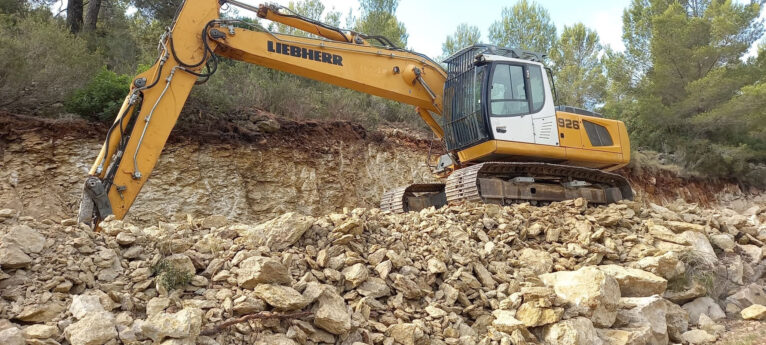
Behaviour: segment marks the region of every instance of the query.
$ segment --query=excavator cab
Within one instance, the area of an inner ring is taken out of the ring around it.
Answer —
[[[555,131],[555,111],[551,85],[542,62],[542,54],[515,49],[503,48],[487,45],[474,45],[458,52],[445,60],[448,67],[448,79],[445,86],[444,103],[445,107],[444,116],[445,139],[448,151],[459,151],[493,139],[526,143],[549,145],[559,145]]]

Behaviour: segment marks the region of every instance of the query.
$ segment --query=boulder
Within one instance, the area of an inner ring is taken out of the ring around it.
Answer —
[[[98,312],[90,313],[86,315],[78,321],[66,327],[64,331],[64,336],[71,345],[101,345],[118,338],[118,333],[115,326],[115,319],[111,313],[102,311]]]
[[[692,280],[690,287],[685,287],[683,290],[679,291],[666,290],[663,297],[677,304],[683,304],[693,300],[697,298],[705,296],[707,293],[707,289],[701,283],[696,280]]]
[[[196,269],[191,259],[187,255],[183,254],[174,254],[165,258],[164,261],[175,269],[181,272],[188,274],[192,276],[196,274]]]
[[[642,258],[634,264],[635,268],[641,269],[645,271],[650,272],[666,279],[671,279],[678,275],[679,271],[678,267],[680,262],[678,255],[676,252],[671,251],[659,256],[650,256]]]
[[[270,334],[258,338],[258,340],[253,344],[258,345],[298,345],[298,343],[292,339],[283,334]]]
[[[0,331],[0,344],[7,345],[25,345],[26,343],[22,330],[16,327],[11,327]]]
[[[169,313],[161,312],[148,317],[140,326],[142,333],[156,342],[160,342],[166,338],[171,338],[180,339],[197,337],[201,331],[203,313],[201,309],[188,307],[174,313]]]
[[[691,245],[695,255],[697,255],[713,264],[718,263],[718,258],[707,237],[705,234],[693,231],[686,231],[681,234],[687,241]]]
[[[639,329],[596,329],[597,333],[605,345],[642,345],[649,344],[649,337],[650,333],[644,328]]]
[[[2,242],[6,244],[12,244],[16,246],[26,254],[39,253],[43,250],[46,241],[45,237],[26,225],[15,225],[2,237]]]
[[[674,303],[667,300],[662,300],[665,304],[667,329],[669,339],[676,343],[682,342],[682,334],[688,330],[689,326],[689,313],[677,304]]]
[[[597,267],[602,271],[616,279],[619,285],[622,297],[645,297],[664,293],[667,287],[667,280],[654,274],[638,269],[624,267],[616,265],[603,265]]]
[[[744,309],[740,313],[742,318],[746,320],[766,320],[766,306],[758,304],[754,304]]]
[[[567,309],[572,309],[576,313],[588,317],[597,327],[609,327],[614,323],[617,313],[617,309],[620,297],[620,288],[616,280],[595,267],[587,266],[575,271],[562,271],[541,275],[540,278],[544,284],[553,288],[557,296],[567,303]]]
[[[660,296],[653,296],[651,297],[624,297],[620,299],[620,310],[618,311],[614,327],[619,328],[636,328],[649,327],[649,343],[654,344],[663,345],[668,343],[667,310],[666,304]]]
[[[290,283],[291,279],[287,268],[280,262],[274,259],[258,256],[252,256],[240,262],[237,277],[237,282],[240,287],[246,289],[252,289],[261,284],[285,284]]]
[[[427,334],[423,331],[421,327],[413,323],[400,323],[389,326],[385,334],[390,337],[399,344],[406,345],[424,345],[430,343]]]
[[[514,331],[520,329],[525,328],[525,325],[519,320],[514,317],[515,313],[511,311],[497,309],[499,310],[493,310],[492,315],[494,316],[494,320],[492,322],[492,326],[499,331],[504,332],[510,334]]]
[[[427,263],[427,268],[429,272],[429,273],[434,274],[445,273],[447,270],[446,264],[442,261],[434,257],[435,258],[430,258]]]
[[[540,298],[532,301],[525,302],[520,306],[516,312],[515,318],[522,322],[526,327],[537,327],[557,322],[561,319],[564,309],[559,307],[553,307],[544,299]]]
[[[707,344],[715,342],[718,338],[714,335],[712,335],[703,330],[699,329],[694,329],[696,330],[691,330],[686,332],[682,334],[682,338],[685,343],[692,344]]]
[[[590,319],[583,317],[577,317],[543,327],[541,334],[543,340],[546,344],[569,345],[600,345],[604,343],[599,336]]]
[[[718,304],[710,297],[699,297],[693,301],[683,305],[682,308],[688,312],[690,324],[697,325],[701,314],[706,314],[713,320],[717,320],[725,318],[725,314]]]
[[[284,249],[298,241],[311,226],[315,220],[313,217],[301,215],[294,212],[288,212],[279,217],[252,227],[247,226],[243,228],[239,228],[240,235],[246,238],[255,246],[265,245],[269,247],[273,250],[280,250]]]
[[[328,287],[324,291],[318,298],[318,305],[314,317],[314,324],[327,331],[334,334],[343,334],[348,332],[351,327],[351,317],[344,299],[336,293],[333,289]]]
[[[105,311],[105,310],[100,301],[99,297],[95,295],[76,295],[72,297],[72,302],[69,307],[69,312],[77,319],[81,319],[87,315],[91,313],[96,313]]]
[[[745,308],[753,304],[766,305],[766,294],[763,287],[756,283],[753,283],[741,288],[736,292],[728,297],[726,300],[729,302],[734,304],[740,308]]]
[[[0,243],[0,267],[12,269],[17,268],[22,268],[27,266],[32,262],[32,258],[23,251],[18,245],[11,243]]]
[[[345,268],[342,272],[346,281],[350,283],[352,287],[356,287],[363,283],[368,277],[369,273],[366,267],[363,263],[358,263],[351,266]]]
[[[710,241],[711,243],[725,252],[733,252],[736,244],[732,236],[729,234],[722,233],[724,234],[716,234],[710,236]]]
[[[355,290],[362,295],[368,297],[377,298],[390,295],[390,289],[384,280],[380,278],[374,277],[369,277]]]
[[[522,268],[529,268],[537,275],[543,274],[551,272],[553,265],[553,260],[551,254],[546,251],[528,248],[521,249],[519,256],[519,260]]]
[[[35,323],[42,323],[50,321],[57,317],[67,309],[61,302],[51,301],[46,303],[26,306],[22,310],[15,318],[15,319],[26,322]]]
[[[254,294],[258,297],[262,299],[268,304],[278,309],[285,310],[295,310],[305,307],[309,302],[299,293],[291,287],[271,284],[259,284],[254,290]]]
[[[42,339],[53,338],[58,335],[58,328],[54,326],[41,324],[36,324],[27,327],[23,329],[24,337],[32,339]]]

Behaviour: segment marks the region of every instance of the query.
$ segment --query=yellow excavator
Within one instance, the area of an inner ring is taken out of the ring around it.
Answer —
[[[630,159],[629,138],[624,124],[581,109],[554,105],[555,88],[551,71],[543,65],[543,55],[529,51],[485,45],[474,45],[461,50],[445,60],[446,69],[426,56],[397,47],[385,37],[344,30],[298,15],[279,5],[267,4],[256,7],[234,0],[185,0],[172,24],[161,37],[158,45],[159,57],[150,69],[134,78],[129,92],[86,179],[78,219],[92,225],[112,214],[119,220],[125,216],[153,169],[193,86],[210,78],[215,73],[220,57],[248,62],[415,106],[417,113],[444,144],[446,153],[439,158],[434,172],[446,177],[446,183],[416,184],[390,190],[382,195],[381,208],[395,212],[405,212],[469,201],[505,204],[521,201],[544,202],[583,197],[592,203],[603,204],[632,198],[632,188],[622,176],[609,172],[627,164]],[[312,35],[303,37],[272,33],[255,22],[221,18],[221,6],[234,6],[257,13],[258,17],[302,30]]]

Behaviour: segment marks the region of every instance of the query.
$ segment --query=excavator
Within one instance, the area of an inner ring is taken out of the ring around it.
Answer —
[[[396,46],[386,37],[345,30],[302,16],[276,4],[249,5],[238,0],[185,0],[158,42],[158,59],[148,70],[136,76],[84,184],[78,220],[94,226],[109,215],[123,219],[153,170],[193,86],[213,76],[221,58],[247,62],[411,105],[446,148],[433,171],[446,179],[446,183],[415,184],[385,191],[380,204],[381,209],[398,213],[465,202],[508,204],[518,202],[538,203],[583,198],[594,204],[607,204],[634,197],[626,178],[612,172],[630,161],[630,144],[625,124],[582,109],[554,105],[555,87],[551,70],[543,65],[544,55],[524,50],[479,44],[464,48],[444,60],[446,68],[424,55]],[[252,20],[229,19],[220,15],[223,6],[233,6],[256,13],[259,18],[286,25],[308,33],[306,37],[274,33]]]

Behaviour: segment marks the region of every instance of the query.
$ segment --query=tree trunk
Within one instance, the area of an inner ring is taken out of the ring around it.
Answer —
[[[71,33],[76,34],[80,32],[82,28],[83,24],[83,0],[67,0],[67,25]]]
[[[89,0],[88,6],[87,8],[87,12],[85,16],[85,28],[84,26],[85,31],[95,31],[97,23],[102,0]]]

